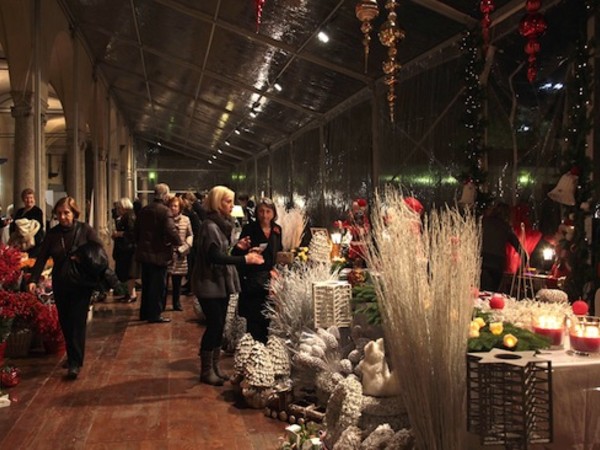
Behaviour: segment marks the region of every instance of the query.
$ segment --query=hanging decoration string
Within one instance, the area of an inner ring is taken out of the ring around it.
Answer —
[[[519,27],[520,34],[527,39],[524,49],[528,57],[528,62],[527,77],[529,82],[533,83],[537,76],[537,55],[540,50],[540,44],[538,40],[545,32],[547,28],[547,22],[542,13],[539,12],[541,4],[541,0],[526,0],[525,7],[527,12],[521,21]]]
[[[397,44],[405,38],[405,31],[397,25],[397,16],[395,9],[397,5],[396,0],[388,0],[385,5],[385,8],[388,12],[388,16],[386,21],[382,25],[379,32],[379,38],[381,43],[388,48],[388,58],[382,63],[383,71],[385,75],[384,81],[388,88],[387,98],[390,114],[390,121],[394,123],[394,109],[396,96],[395,91],[395,85],[397,82],[396,74],[401,66],[397,61]]]
[[[483,15],[481,22],[482,35],[483,43],[483,54],[484,60],[487,55],[490,39],[490,29],[492,21],[489,15],[495,10],[495,5],[493,0],[481,0],[480,5],[480,10]]]
[[[370,44],[371,38],[370,34],[372,30],[371,22],[379,15],[379,9],[377,4],[377,0],[361,0],[356,4],[355,13],[358,20],[362,22],[360,30],[363,34],[364,58],[364,73],[367,73],[368,63],[368,58],[370,50]]]
[[[263,8],[266,0],[255,0],[256,16],[256,33],[260,32],[259,31],[260,26],[262,17]]]

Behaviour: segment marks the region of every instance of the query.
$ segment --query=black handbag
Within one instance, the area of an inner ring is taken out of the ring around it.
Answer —
[[[64,246],[64,241],[61,236],[62,245],[67,257],[61,266],[60,275],[65,284],[76,287],[89,287],[93,288],[98,287],[103,279],[108,268],[108,257],[102,245],[96,242],[92,241],[87,242],[81,246],[77,246],[77,239],[81,226],[77,222],[74,236],[73,247],[67,252]]]

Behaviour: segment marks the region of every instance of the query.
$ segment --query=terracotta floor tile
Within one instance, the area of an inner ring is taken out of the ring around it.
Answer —
[[[85,364],[78,380],[71,382],[65,379],[66,370],[61,368],[63,357],[45,354],[39,350],[31,352],[28,357],[10,360],[22,370],[22,383],[8,392],[19,401],[0,411],[0,449],[21,450],[61,449],[112,450],[184,450],[189,449],[268,450],[277,448],[278,437],[284,434],[285,424],[264,417],[262,410],[240,408],[232,386],[216,387],[200,384],[198,380],[199,364],[198,345],[203,329],[196,320],[191,305],[192,297],[183,297],[185,312],[176,314],[170,311],[164,313],[174,320],[168,324],[149,324],[138,320],[139,304],[104,303],[97,305],[93,321],[89,324]],[[230,371],[233,358],[227,357],[221,366]]]

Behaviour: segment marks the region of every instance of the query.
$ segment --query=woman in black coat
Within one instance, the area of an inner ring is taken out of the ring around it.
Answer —
[[[192,278],[192,288],[199,301],[206,318],[206,329],[200,342],[201,369],[200,382],[213,385],[222,385],[226,377],[218,367],[229,297],[239,292],[239,282],[236,267],[242,268],[251,265],[261,265],[264,261],[257,247],[250,252],[249,238],[241,239],[234,245],[246,251],[245,255],[230,255],[233,224],[231,213],[233,208],[234,192],[223,186],[215,186],[210,191],[205,200],[207,215],[202,224],[197,247],[197,256]]]
[[[68,370],[67,377],[73,380],[77,378],[84,361],[86,330],[86,323],[93,287],[84,286],[70,279],[64,274],[63,267],[69,256],[72,249],[80,247],[89,242],[94,242],[102,247],[102,243],[94,229],[87,224],[78,221],[80,210],[72,197],[62,197],[56,204],[52,212],[59,224],[50,229],[42,243],[39,255],[33,268],[28,287],[30,292],[35,293],[36,285],[48,258],[52,257],[54,263],[52,271],[52,280],[53,292],[61,327],[65,340],[68,360],[67,365]]]
[[[277,252],[282,251],[282,242],[281,227],[275,223],[277,216],[275,205],[271,199],[263,198],[256,204],[255,213],[256,221],[246,224],[241,232],[240,239],[249,239],[251,248],[261,247],[264,264],[258,265],[241,267],[239,271],[241,286],[241,290],[238,307],[240,316],[246,318],[247,324],[247,330],[255,340],[266,343],[268,336],[269,321],[264,312],[268,299],[268,286],[271,276],[271,271],[275,263]],[[245,254],[249,251],[235,247],[232,254]]]
[[[115,261],[115,272],[120,282],[127,283],[127,294],[120,301],[130,303],[137,301],[137,295],[135,287],[135,280],[140,276],[139,271],[138,264],[134,257],[135,253],[134,227],[135,223],[135,216],[132,203],[128,198],[124,197],[119,200],[116,204],[115,230],[112,235],[114,241],[113,252],[113,258]]]

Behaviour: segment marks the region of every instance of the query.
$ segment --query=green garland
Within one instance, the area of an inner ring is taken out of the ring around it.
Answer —
[[[482,209],[490,201],[489,194],[482,192],[480,188],[487,180],[487,173],[483,168],[483,160],[487,151],[484,141],[484,135],[487,124],[484,115],[483,105],[485,98],[484,91],[480,83],[480,76],[485,63],[482,53],[482,37],[479,29],[465,31],[460,48],[463,53],[465,86],[463,124],[468,131],[469,136],[464,147],[466,158],[466,166],[462,173],[455,177],[462,183],[472,182],[477,187],[477,208]]]
[[[482,352],[489,351],[493,348],[499,348],[514,351],[528,351],[542,349],[550,347],[550,339],[536,334],[528,330],[517,327],[509,323],[503,323],[503,332],[498,335],[491,333],[487,324],[479,330],[480,335],[476,338],[469,338],[468,343],[468,352]],[[519,340],[514,348],[507,349],[503,343],[504,335],[511,334]]]

